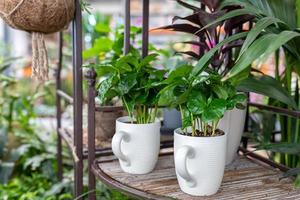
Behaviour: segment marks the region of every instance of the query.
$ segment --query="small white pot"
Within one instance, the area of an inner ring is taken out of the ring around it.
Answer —
[[[176,129],[174,132],[174,152],[175,166],[177,178],[180,187],[182,191],[188,194],[196,196],[206,196],[215,194],[218,190],[221,184],[223,177],[225,168],[226,146],[227,135],[225,134],[221,136],[209,137],[197,137],[187,136],[180,134],[181,129]]]
[[[112,149],[114,154],[119,160],[122,170],[125,172],[133,174],[145,174],[151,172],[154,168],[157,162],[160,148],[160,121],[156,119],[156,122],[148,124],[130,124],[130,117],[121,117],[116,120],[116,132],[112,140]]]
[[[218,128],[222,130],[228,135],[227,146],[226,165],[227,165],[233,162],[237,155],[238,148],[240,144],[244,129],[245,123],[246,113],[246,109],[243,110],[235,108],[232,110],[230,110],[226,112],[224,116],[220,121],[218,125]]]

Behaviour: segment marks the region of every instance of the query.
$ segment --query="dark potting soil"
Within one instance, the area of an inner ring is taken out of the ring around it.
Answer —
[[[216,129],[214,135],[212,135],[212,129],[209,125],[208,130],[208,131],[207,135],[204,135],[204,132],[201,131],[197,129],[196,132],[197,133],[193,136],[191,132],[186,133],[182,132],[179,133],[186,136],[201,137],[214,137],[221,136],[225,134],[222,130],[218,129]]]

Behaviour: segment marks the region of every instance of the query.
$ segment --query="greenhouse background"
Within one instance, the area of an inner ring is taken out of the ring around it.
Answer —
[[[74,59],[78,58],[76,38],[72,24],[66,29],[57,33],[45,35],[49,66],[49,80],[41,82],[32,78],[32,33],[11,28],[4,21],[0,19],[0,199],[8,200],[13,199],[27,200],[100,199],[122,200],[131,199],[162,199],[171,197],[177,199],[203,199],[199,197],[194,197],[182,187],[180,180],[176,181],[175,169],[173,160],[173,134],[176,141],[176,128],[183,127],[183,133],[191,127],[193,137],[203,123],[193,119],[185,126],[185,114],[181,108],[182,105],[188,110],[189,104],[175,104],[177,99],[162,95],[154,110],[149,106],[144,118],[138,118],[146,107],[136,110],[137,116],[133,124],[154,123],[157,117],[161,122],[161,149],[159,159],[170,156],[167,165],[170,171],[155,171],[147,175],[131,175],[123,166],[119,167],[118,159],[122,160],[111,146],[115,129],[116,118],[127,115],[132,118],[126,102],[117,95],[113,98],[100,96],[101,88],[111,73],[99,68],[113,66],[126,56],[126,30],[126,15],[130,20],[130,55],[138,61],[127,61],[130,66],[135,62],[143,62],[142,58],[135,58],[135,53],[143,50],[145,43],[149,44],[148,49],[150,57],[153,53],[158,55],[156,59],[152,59],[145,66],[157,73],[146,76],[144,81],[163,72],[167,72],[160,77],[163,84],[168,84],[170,74],[182,73],[172,81],[182,78],[189,80],[192,73],[188,68],[192,66],[210,66],[206,73],[219,80],[218,84],[231,75],[231,69],[238,71],[236,77],[244,78],[245,70],[248,74],[244,80],[232,79],[233,84],[247,99],[235,104],[230,110],[239,106],[243,108],[238,118],[231,122],[230,126],[238,126],[242,135],[237,139],[238,157],[234,148],[234,158],[229,162],[223,160],[225,175],[221,187],[215,195],[207,198],[217,199],[230,194],[231,190],[226,185],[239,186],[238,181],[244,181],[245,187],[255,188],[255,177],[262,186],[256,199],[283,197],[300,198],[299,188],[300,184],[300,145],[299,77],[300,55],[299,50],[300,0],[291,0],[280,2],[247,0],[248,4],[227,8],[225,4],[231,0],[218,1],[215,5],[209,1],[151,0],[149,6],[149,30],[144,30],[143,6],[150,1],[134,0],[89,0],[81,1],[82,21],[82,69],[82,81],[83,93],[82,102],[76,92],[74,69]],[[73,129],[76,110],[76,101],[82,103],[82,157],[77,155],[76,137],[67,134],[77,131]],[[235,132],[220,119],[217,129],[214,121],[210,124],[203,124],[209,129],[214,129]],[[207,24],[199,23],[198,32],[208,29],[205,41],[197,32],[191,33],[188,27],[193,25],[198,20]],[[83,163],[83,189],[78,182],[78,160]],[[224,44],[219,46],[226,38],[240,34],[245,36]],[[108,110],[117,112],[112,124],[108,120],[111,116],[104,113]],[[220,48],[203,65],[204,57],[216,48]],[[196,14],[200,10],[207,13],[196,18],[179,18]],[[225,25],[229,21],[235,26],[229,35]],[[180,94],[184,89],[180,82],[173,95]],[[233,192],[247,195],[251,195],[241,188],[236,188]],[[100,167],[98,174],[90,168],[93,163]],[[256,175],[254,171],[260,169],[266,169],[265,174]],[[95,146],[100,148],[99,153],[88,139],[94,137]],[[174,190],[168,189],[168,185],[163,180],[169,181]],[[149,43],[145,41],[145,32],[149,33]],[[130,17],[125,6],[130,2]],[[214,93],[219,99],[223,90]],[[101,171],[111,178],[107,182]],[[214,21],[227,15],[231,14],[217,22],[215,27]],[[94,179],[97,188],[91,190]],[[226,11],[217,12],[224,5]],[[209,30],[215,38],[210,40]],[[249,173],[240,179],[239,174]],[[156,114],[152,123],[152,111]],[[99,163],[104,159],[102,169]],[[242,199],[243,195],[232,199]],[[160,86],[153,84],[144,87]],[[230,116],[223,113],[222,118]],[[97,160],[94,154],[102,158]],[[167,93],[168,85],[163,91]],[[191,10],[187,4],[193,5]],[[236,81],[241,85],[235,86]]]

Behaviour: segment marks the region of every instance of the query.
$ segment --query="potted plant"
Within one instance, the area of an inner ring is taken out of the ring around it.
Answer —
[[[85,26],[86,33],[85,35],[91,38],[91,47],[86,49],[83,53],[83,58],[95,64],[88,64],[87,67],[94,67],[96,71],[98,76],[97,83],[97,88],[99,88],[100,84],[104,78],[105,74],[103,74],[102,69],[106,69],[106,66],[112,66],[123,54],[124,36],[124,32],[123,27],[119,27],[114,31],[111,30],[110,25],[110,18],[97,14],[93,16],[98,23],[94,26],[90,24]],[[117,110],[112,110],[98,111],[95,116],[96,122],[96,131],[95,129],[96,137],[96,144],[106,145],[110,142],[115,132],[116,123],[116,119],[123,116],[124,112],[121,110],[115,109]],[[116,98],[112,98],[102,99],[96,98],[96,104],[103,106],[117,106],[121,105],[120,99]],[[135,40],[137,34],[141,33],[141,29],[137,27],[131,27],[131,39]],[[87,143],[87,135],[84,135],[84,143]],[[87,19],[83,18],[88,22],[85,24],[89,24]],[[104,140],[107,143],[103,143]]]
[[[182,117],[182,127],[174,130],[174,154],[176,174],[180,187],[182,191],[191,195],[202,196],[211,195],[217,192],[221,184],[224,172],[227,143],[227,133],[222,130],[218,129],[218,123],[221,119],[226,111],[240,105],[245,99],[244,94],[238,94],[232,83],[222,81],[220,75],[211,70],[207,70],[207,72],[193,73],[193,67],[189,65],[184,65],[177,68],[169,74],[168,78],[164,81],[165,87],[161,90],[160,101],[161,105],[167,105],[171,107],[175,107],[180,110]]]
[[[186,55],[189,59],[198,61],[211,50],[226,39],[239,34],[239,33],[247,31],[247,29],[243,30],[243,25],[249,22],[253,19],[253,15],[242,13],[237,17],[230,17],[227,13],[236,11],[242,7],[238,5],[234,6],[224,6],[220,0],[210,1],[200,1],[204,5],[200,5],[198,1],[184,1],[178,0],[177,3],[192,12],[185,16],[173,16],[172,24],[155,29],[161,30],[161,29],[184,33],[193,36],[193,40],[183,41],[182,43],[191,46],[191,50],[177,53]],[[237,149],[240,144],[245,124],[246,109],[234,109],[227,112],[226,113],[223,119],[221,119],[220,126],[223,130],[229,134],[227,148],[227,156],[226,163],[229,164],[233,161],[233,159],[237,154]],[[218,51],[214,53],[209,66],[210,69],[225,77],[233,66],[238,57],[238,53],[245,39],[240,37],[235,40],[226,44]],[[246,73],[240,74],[240,79],[246,78],[248,74]]]
[[[121,117],[116,120],[116,132],[112,140],[112,149],[115,155],[119,159],[121,167],[123,171],[134,174],[143,174],[151,172],[154,168],[158,158],[160,146],[160,129],[161,123],[156,117],[158,106],[158,94],[161,88],[160,84],[164,80],[165,70],[161,70],[154,68],[151,64],[152,61],[156,60],[157,54],[151,54],[144,58],[141,58],[137,51],[132,48],[130,53],[118,59],[110,65],[104,66],[97,71],[104,78],[99,85],[98,92],[100,101],[104,102],[113,98],[117,97],[122,100],[123,105],[128,113],[128,117]]]

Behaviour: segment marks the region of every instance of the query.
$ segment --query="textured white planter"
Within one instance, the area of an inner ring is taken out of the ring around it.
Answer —
[[[218,128],[224,131],[228,136],[227,142],[227,146],[226,165],[227,165],[233,162],[233,161],[237,155],[238,148],[240,144],[242,136],[244,130],[246,114],[246,109],[242,110],[235,108],[232,110],[230,110],[226,112],[224,116],[220,121],[218,125]]]
[[[196,196],[206,196],[215,194],[218,190],[221,184],[223,177],[225,168],[226,146],[227,135],[218,136],[214,137],[194,137],[182,135],[179,133],[180,129],[176,129],[174,132],[174,150],[175,166],[177,178],[180,187],[182,191],[188,194]]]
[[[116,157],[118,157],[122,170],[125,172],[133,174],[145,174],[151,172],[154,168],[157,162],[159,153],[160,145],[160,122],[158,119],[155,123],[147,124],[130,124],[130,117],[121,117],[116,120],[116,132],[112,140],[112,150]]]

